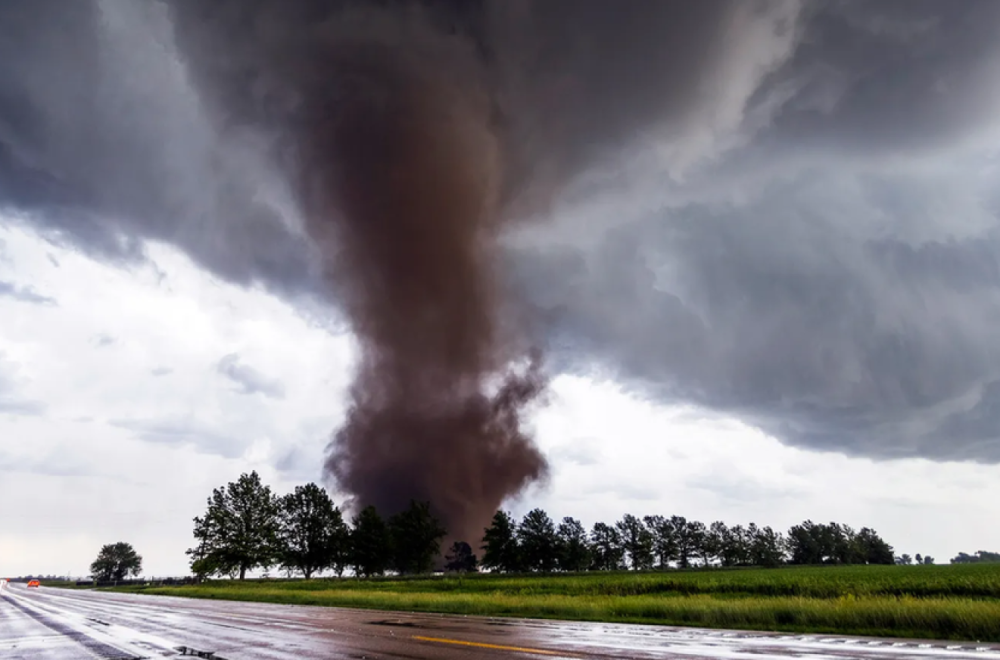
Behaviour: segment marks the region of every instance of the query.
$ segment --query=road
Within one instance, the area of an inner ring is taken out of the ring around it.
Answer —
[[[846,658],[890,660],[937,659],[1000,660],[1000,644],[953,643],[855,638],[820,635],[791,635],[629,625],[559,622],[382,612],[333,608],[212,601],[49,588],[30,589],[11,583],[0,591],[0,659],[60,660],[182,657],[182,652],[214,652],[216,660],[391,659],[477,660],[525,658],[621,659],[625,658],[759,660],[795,658],[833,660]]]

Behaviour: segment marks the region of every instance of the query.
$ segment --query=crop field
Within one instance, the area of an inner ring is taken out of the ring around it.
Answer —
[[[819,567],[685,571],[512,576],[484,575],[406,578],[218,581],[178,587],[124,587],[126,591],[189,597],[443,613],[714,627],[777,631],[833,633],[1000,642],[1000,564],[971,565]]]

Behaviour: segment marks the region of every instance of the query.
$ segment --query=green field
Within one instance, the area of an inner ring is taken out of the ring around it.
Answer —
[[[119,590],[176,596],[411,611],[732,628],[798,632],[813,632],[986,641],[1000,641],[1000,564],[971,565],[820,567],[640,573],[597,573],[543,576],[492,576],[350,579],[214,581],[199,585],[172,587],[126,587]]]

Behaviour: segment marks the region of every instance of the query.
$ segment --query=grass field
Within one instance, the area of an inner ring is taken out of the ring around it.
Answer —
[[[972,565],[824,567],[695,571],[654,573],[600,573],[542,576],[490,576],[354,579],[215,581],[199,585],[172,587],[125,587],[124,591],[204,598],[429,612],[734,628],[779,631],[832,633],[986,641],[1000,641],[1000,564]]]

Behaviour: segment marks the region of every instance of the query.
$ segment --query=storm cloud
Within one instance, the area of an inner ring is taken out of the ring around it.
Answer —
[[[489,92],[504,152],[502,212],[525,228],[509,238],[502,260],[504,280],[530,308],[530,325],[557,370],[614,378],[639,395],[667,403],[691,403],[738,417],[793,445],[879,458],[1000,461],[1000,348],[994,337],[1000,314],[999,123],[1000,4],[989,0],[921,0],[764,2],[669,3],[551,2],[427,3],[431,24],[475,53],[473,78]],[[106,261],[126,264],[143,259],[146,241],[170,242],[217,276],[293,298],[322,292],[322,268],[303,222],[284,134],[296,100],[276,77],[256,76],[251,46],[351,3],[299,3],[278,20],[261,2],[232,14],[226,42],[239,57],[222,60],[200,51],[195,32],[177,41],[168,3],[21,1],[0,3],[0,203],[7,219]],[[415,3],[387,3],[385,12],[402,12]],[[324,25],[337,38],[337,21]],[[240,106],[244,115],[219,113]]]

